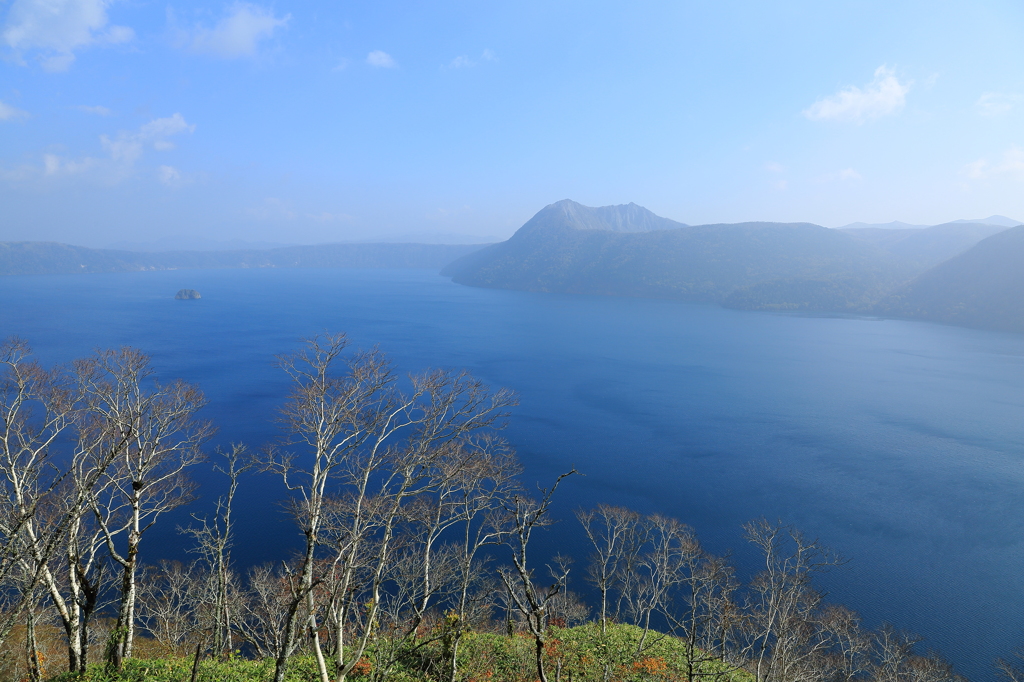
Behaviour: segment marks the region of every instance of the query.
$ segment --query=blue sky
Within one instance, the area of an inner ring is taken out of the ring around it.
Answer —
[[[150,2],[146,0],[0,0],[0,240],[47,239],[95,246],[175,235],[299,243],[441,234],[506,237],[544,205],[568,197],[592,206],[633,202],[681,222],[808,221],[833,227],[854,221],[931,223],[1001,214],[1024,220],[1024,2],[490,2]]]

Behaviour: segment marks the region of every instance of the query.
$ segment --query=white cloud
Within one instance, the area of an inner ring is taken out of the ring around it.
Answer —
[[[389,68],[396,68],[397,65],[393,58],[387,53],[380,50],[374,50],[369,53],[366,59],[366,63],[374,67]]]
[[[964,170],[968,177],[978,180],[1001,176],[1009,176],[1024,179],[1024,149],[1013,146],[1004,152],[1002,160],[994,164],[985,159],[980,159],[965,165]]]
[[[162,184],[169,186],[179,186],[182,182],[182,175],[176,168],[166,165],[160,165],[157,170],[157,177]]]
[[[102,106],[97,106],[80,105],[73,107],[81,112],[102,116],[111,116],[114,111]]]
[[[448,68],[455,69],[473,67],[477,65],[477,61],[465,55],[461,55],[456,57],[448,64]],[[485,49],[480,55],[479,60],[484,61],[493,61],[497,60],[495,53],[489,49]]]
[[[134,32],[130,27],[109,25],[107,9],[113,0],[14,0],[9,11],[2,33],[2,41],[17,54],[37,49],[43,68],[49,71],[62,71],[67,69],[75,59],[75,50],[97,44],[110,44],[127,42],[134,38]]]
[[[26,118],[29,116],[28,112],[24,111],[0,101],[0,122],[5,121],[18,120],[16,119]]]
[[[175,113],[173,116],[154,120],[140,127],[139,131],[120,131],[116,138],[112,139],[105,135],[101,136],[101,141],[105,150],[109,153],[112,160],[131,166],[140,158],[146,145],[151,144],[153,148],[159,151],[164,151],[173,148],[173,144],[165,138],[185,132],[194,132],[195,126],[187,123],[180,113]]]
[[[344,70],[348,67],[350,63],[347,58],[342,58],[336,66],[331,71],[340,71]]]
[[[986,116],[996,116],[1008,113],[1013,107],[1017,103],[1022,99],[1021,95],[991,92],[987,92],[982,94],[975,104],[980,114]]]
[[[54,154],[45,154],[43,157],[45,175],[52,176],[60,174],[69,175],[79,174],[87,171],[97,166],[98,162],[96,159],[88,157],[76,160],[64,159]]]
[[[771,172],[776,173],[780,173],[784,172],[784,167],[780,164],[776,162],[769,162],[765,164],[765,169]]]
[[[853,86],[844,88],[834,95],[820,99],[801,113],[810,120],[833,120],[858,123],[899,112],[905,106],[905,97],[910,88],[910,83],[901,83],[897,78],[894,71],[883,65],[875,71],[874,80],[863,89]]]
[[[43,154],[42,175],[52,177],[88,174],[93,180],[110,184],[116,183],[128,176],[144,153],[147,146],[157,150],[173,148],[166,138],[195,130],[195,125],[189,125],[181,115],[176,113],[172,116],[153,120],[134,131],[121,131],[114,137],[103,135],[99,138],[108,157],[94,157],[66,158],[54,153]],[[166,184],[180,184],[182,180],[181,174],[171,166],[160,166],[157,171],[157,178]],[[38,166],[35,172],[39,173]]]
[[[212,28],[198,27],[193,30],[188,45],[193,52],[211,54],[226,58],[233,58],[254,56],[261,41],[270,38],[278,28],[285,27],[291,18],[290,14],[279,17],[275,16],[272,10],[244,2],[236,2],[229,7],[226,15]]]

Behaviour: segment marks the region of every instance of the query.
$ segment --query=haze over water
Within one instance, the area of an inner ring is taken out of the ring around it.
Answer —
[[[275,437],[274,412],[289,387],[272,356],[295,349],[298,339],[324,330],[348,332],[356,347],[381,346],[404,372],[435,366],[467,369],[494,387],[510,387],[521,397],[506,434],[522,456],[526,485],[544,484],[573,465],[583,472],[560,489],[556,514],[563,520],[547,534],[544,548],[584,556],[571,508],[609,502],[679,517],[715,552],[732,551],[743,575],[756,568],[741,538],[740,524],[760,515],[794,524],[852,560],[822,583],[835,600],[861,612],[870,626],[885,620],[920,634],[974,681],[992,678],[991,659],[1008,655],[1024,628],[1022,513],[1024,498],[1024,336],[898,321],[740,312],[668,301],[539,294],[462,287],[428,271],[300,270],[296,269],[149,272],[105,275],[0,278],[0,334],[24,336],[46,364],[83,356],[94,348],[131,344],[151,354],[160,377],[195,380],[211,400],[204,413],[221,428],[215,442],[243,441],[255,449]],[[284,558],[297,539],[280,507],[281,486],[267,475],[245,481],[236,559],[242,566]],[[208,508],[221,483],[206,472],[200,503],[159,524],[143,544],[144,561],[185,557],[183,540],[173,529]],[[200,290],[202,301],[174,301],[173,293],[184,286]],[[583,590],[581,561],[574,589]]]

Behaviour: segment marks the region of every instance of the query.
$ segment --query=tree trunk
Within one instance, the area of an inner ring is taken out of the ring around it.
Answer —
[[[35,629],[35,610],[33,605],[30,605],[26,612],[26,642],[28,670],[28,677],[31,682],[41,682],[43,674],[41,668],[38,651],[38,646]]]
[[[289,609],[286,619],[285,633],[281,649],[276,660],[274,682],[284,682],[287,664],[294,646],[299,625],[298,616],[299,609],[312,585],[312,575],[316,542],[316,537],[311,530],[306,532],[307,545],[302,567],[298,590]]]
[[[548,682],[544,665],[543,656],[545,644],[542,638],[538,637],[535,637],[535,641],[536,645],[535,649],[537,670],[540,682]]]
[[[134,527],[129,531],[128,542],[128,548],[123,566],[121,593],[121,600],[115,629],[111,636],[111,642],[108,654],[108,662],[112,664],[115,669],[120,670],[123,664],[124,659],[131,657],[133,647],[136,592],[136,568],[140,535]]]

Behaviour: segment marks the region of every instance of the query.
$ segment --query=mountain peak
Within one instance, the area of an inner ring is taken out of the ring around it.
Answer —
[[[530,231],[538,228],[559,227],[583,230],[595,230],[632,233],[682,228],[687,225],[657,215],[647,209],[632,202],[628,204],[597,207],[588,207],[569,199],[564,199],[544,207],[521,228]]]

